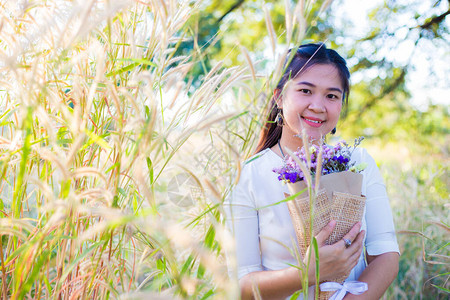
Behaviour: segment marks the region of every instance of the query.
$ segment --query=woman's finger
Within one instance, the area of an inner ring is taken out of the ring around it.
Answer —
[[[363,247],[356,247],[355,246],[356,250],[354,253],[353,252],[349,258],[350,263],[351,261],[350,270],[358,263],[361,253],[363,249]]]
[[[320,246],[324,245],[326,240],[331,234],[336,224],[336,222],[335,220],[331,220],[316,236],[316,240],[317,240],[319,246]]]
[[[361,232],[360,231],[354,240],[353,239],[352,245],[347,249],[351,251],[350,252],[349,255],[352,256],[356,254],[354,253],[361,252],[362,248],[363,240],[365,235],[365,231],[363,229]]]
[[[341,243],[341,245],[345,248],[349,248],[353,244],[357,237],[360,232],[361,224],[360,222],[357,222],[348,233],[344,236],[342,240],[337,242],[337,243]]]

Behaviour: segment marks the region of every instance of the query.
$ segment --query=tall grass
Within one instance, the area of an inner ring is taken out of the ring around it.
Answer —
[[[217,258],[223,244],[230,244],[229,237],[222,233],[217,204],[209,199],[214,194],[199,181],[199,195],[190,206],[180,208],[171,199],[167,187],[174,175],[182,170],[189,171],[193,164],[185,163],[189,153],[184,147],[201,132],[207,133],[217,123],[223,124],[232,114],[220,113],[214,105],[247,72],[245,68],[226,70],[219,68],[212,71],[191,96],[187,73],[199,57],[178,57],[174,55],[181,42],[188,38],[186,24],[199,4],[176,1],[55,1],[16,4],[10,1],[2,2],[2,28],[0,44],[2,82],[1,99],[1,190],[0,210],[1,288],[2,298],[69,298],[96,299],[126,297],[156,297],[207,298],[213,294],[219,298],[236,298],[236,285],[228,280],[225,263]]]
[[[449,271],[450,257],[450,245],[449,241],[450,227],[448,195],[448,170],[449,166],[444,154],[435,153],[424,159],[422,155],[411,153],[382,164],[381,167],[390,197],[397,231],[397,236],[401,252],[399,274],[385,296],[389,299],[447,299],[450,292],[450,275]],[[407,149],[412,145],[402,146]],[[399,145],[398,149],[403,147]]]
[[[193,85],[189,73],[194,64],[202,63],[202,49],[195,45],[195,35],[189,25],[202,1],[78,1],[50,0],[41,2],[1,2],[0,71],[2,75],[0,94],[1,107],[0,212],[0,273],[2,298],[21,299],[62,298],[67,299],[142,298],[238,298],[237,281],[229,279],[223,253],[233,249],[233,240],[223,228],[220,205],[236,180],[235,166],[253,150],[260,119],[268,99],[260,91],[271,91],[281,71],[281,59],[275,71],[267,77],[256,74],[254,62],[242,47],[249,65],[225,69],[219,64],[205,74],[200,84]],[[287,19],[295,42],[306,29],[294,25],[304,15],[298,14]],[[190,57],[176,56],[178,46],[192,39],[196,48]],[[272,43],[277,42],[272,29]]]

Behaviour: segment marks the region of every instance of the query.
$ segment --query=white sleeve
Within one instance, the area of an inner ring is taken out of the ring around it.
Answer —
[[[395,233],[395,229],[393,219],[385,186],[382,177],[376,164],[373,158],[364,150],[363,153],[363,160],[368,164],[367,168],[364,172],[366,188],[366,219],[367,229],[365,246],[369,255],[379,255],[388,252],[396,252],[400,253]]]
[[[248,172],[244,172],[247,174],[242,174],[238,184],[234,188],[230,196],[224,203],[224,207],[226,215],[226,225],[233,234],[235,238],[236,244],[237,274],[239,279],[248,273],[263,270],[261,260],[259,237],[259,229],[258,214],[252,190],[251,179]],[[233,275],[233,270],[230,270],[230,275]]]

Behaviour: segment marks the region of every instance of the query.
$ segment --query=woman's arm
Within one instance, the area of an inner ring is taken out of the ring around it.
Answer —
[[[398,272],[399,256],[398,252],[390,252],[375,256],[371,256],[367,255],[368,266],[357,280],[368,283],[368,290],[364,293],[360,295],[347,294],[344,300],[359,299],[380,299],[390,285],[396,277]]]
[[[241,300],[251,299],[255,299],[258,294],[264,299],[284,299],[302,287],[300,277],[301,275],[299,270],[293,267],[289,267],[281,270],[271,271],[263,271],[253,272],[246,275],[239,281],[239,283],[241,290]]]
[[[349,248],[345,248],[343,240],[331,245],[325,245],[325,241],[331,233],[336,223],[332,220],[316,237],[319,247],[319,264],[320,281],[329,280],[350,272],[352,268],[356,265],[362,250],[362,244],[364,236],[364,231],[359,232],[361,226],[358,222],[345,237],[353,242]],[[302,289],[301,274],[299,269],[293,267],[289,267],[281,270],[271,271],[260,271],[250,273],[241,278],[239,282],[241,289],[241,300],[254,299],[255,291],[260,294],[263,299],[284,299],[298,290]],[[308,279],[309,285],[315,284],[315,275],[314,256],[312,254],[310,267],[308,271]]]

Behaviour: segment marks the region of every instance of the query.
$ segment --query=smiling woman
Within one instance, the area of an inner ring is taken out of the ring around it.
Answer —
[[[299,130],[304,129],[309,137],[313,139],[318,140],[332,130],[337,124],[342,107],[343,89],[338,70],[335,66],[328,64],[318,64],[307,67],[289,83],[284,90],[277,98],[276,102],[278,108],[284,110],[284,125],[282,134],[280,144],[291,149],[297,149],[299,140],[295,135],[299,134]]]
[[[253,299],[256,290],[263,299],[282,299],[306,288],[309,299],[314,299],[314,284],[342,277],[349,281],[360,281],[367,284],[368,289],[363,296],[372,299],[380,298],[395,278],[398,271],[399,252],[389,202],[381,176],[375,162],[366,151],[360,148],[352,153],[351,161],[357,164],[365,163],[361,192],[366,198],[365,212],[361,222],[357,222],[344,238],[331,245],[326,245],[325,241],[337,224],[333,220],[316,235],[319,259],[317,279],[314,263],[308,264],[308,257],[297,258],[295,253],[299,253],[295,232],[286,203],[285,194],[289,192],[286,186],[280,184],[272,170],[282,164],[286,158],[283,149],[296,150],[304,145],[298,135],[303,132],[314,144],[320,144],[323,137],[335,129],[343,105],[347,102],[349,91],[349,73],[345,61],[336,51],[326,48],[324,44],[307,44],[297,48],[287,58],[285,71],[274,92],[266,124],[262,129],[255,156],[249,159],[242,170],[239,181],[225,205],[228,225],[236,239],[237,274],[241,290],[242,299]],[[356,295],[346,293],[345,283],[339,294],[349,300]],[[314,261],[313,253],[310,262]]]
[[[260,138],[255,153],[267,148],[273,147],[281,139],[281,143],[286,142],[285,146],[290,146],[294,145],[300,141],[299,139],[292,139],[292,135],[284,134],[284,138],[282,138],[282,127],[284,131],[291,129],[297,135],[301,129],[299,126],[310,126],[316,122],[325,121],[312,114],[304,115],[302,121],[295,127],[290,127],[280,126],[287,116],[283,112],[290,108],[289,103],[293,100],[297,103],[301,93],[312,96],[308,99],[317,99],[318,93],[322,93],[322,97],[329,99],[333,99],[337,98],[341,101],[331,101],[340,106],[347,104],[349,92],[349,80],[350,74],[346,65],[346,61],[335,51],[331,49],[327,49],[324,44],[307,44],[291,49],[285,63],[286,69],[282,77],[276,87],[270,105],[267,121],[261,132]],[[320,129],[316,131],[323,136],[332,131],[335,125],[327,130],[321,124]],[[288,113],[297,115],[293,116],[298,124],[298,115],[299,111]],[[313,101],[313,109],[318,103],[317,101]],[[288,105],[284,110],[282,105]],[[294,50],[296,54],[291,57]],[[317,133],[313,138],[318,138]],[[339,117],[340,109],[336,117]],[[329,121],[326,123],[330,124],[333,122]],[[323,107],[318,109],[323,110]]]

